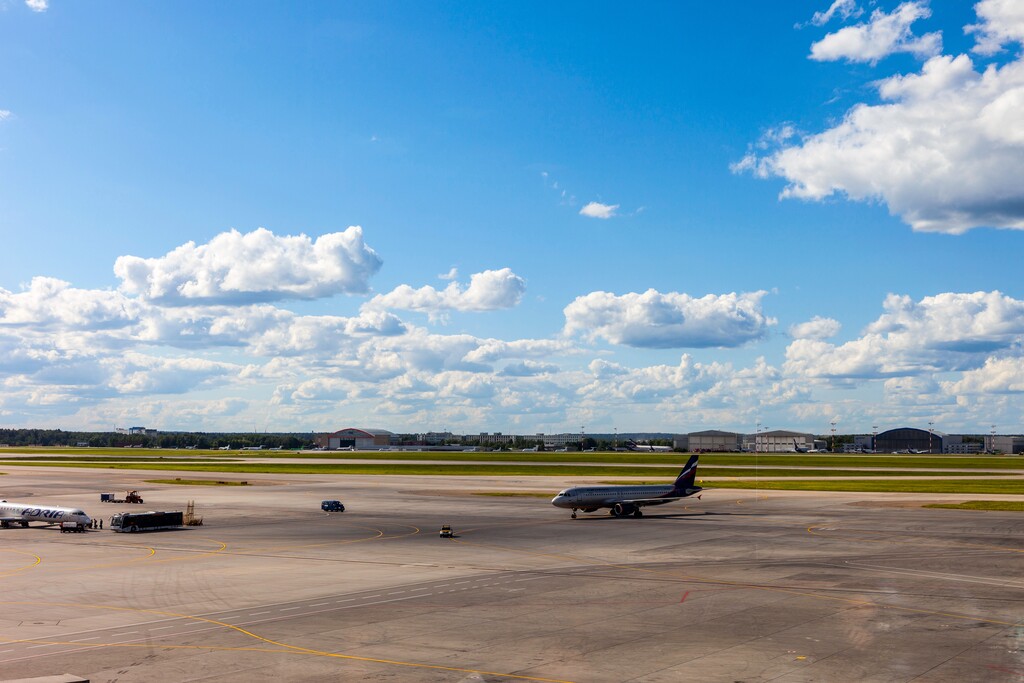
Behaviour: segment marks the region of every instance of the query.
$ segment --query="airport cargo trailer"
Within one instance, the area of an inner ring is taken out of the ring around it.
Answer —
[[[110,522],[110,529],[116,532],[135,532],[152,531],[166,529],[176,529],[184,527],[183,513],[179,511],[171,512],[152,511],[139,513],[119,513],[112,516]]]

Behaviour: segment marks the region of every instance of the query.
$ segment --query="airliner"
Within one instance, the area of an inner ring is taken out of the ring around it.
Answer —
[[[673,451],[673,448],[668,446],[659,446],[648,444],[639,444],[633,440],[628,440],[625,442],[625,446],[629,451],[652,452],[669,452]]]
[[[551,502],[555,507],[572,509],[572,519],[577,518],[576,511],[593,512],[600,508],[610,508],[610,514],[615,517],[631,515],[638,518],[642,516],[642,506],[664,504],[697,494],[699,499],[702,488],[695,485],[698,456],[693,454],[672,485],[640,485],[634,486],[574,487],[561,491]]]
[[[84,527],[88,527],[91,523],[91,519],[82,509],[40,505],[33,503],[23,503],[0,500],[0,527],[7,528],[14,524],[19,524],[23,527],[28,527],[30,522],[43,522],[49,525],[59,524],[63,522],[74,522]]]

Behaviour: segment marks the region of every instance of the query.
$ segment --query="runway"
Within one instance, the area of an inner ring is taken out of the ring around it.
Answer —
[[[581,479],[296,475],[251,475],[249,487],[159,486],[142,482],[174,473],[5,466],[0,498],[80,506],[94,517],[132,509],[181,509],[192,498],[205,525],[180,531],[131,535],[100,531],[70,535],[46,528],[0,529],[0,680],[72,672],[95,681],[306,681],[315,679],[389,681],[1023,681],[1024,672],[1024,514],[894,507],[892,501],[937,500],[934,495],[707,490],[701,500],[648,509],[643,519],[616,519],[599,512],[574,520],[542,498],[475,496],[474,492],[502,489],[554,492]],[[100,505],[98,492],[142,489],[145,506]],[[320,499],[344,500],[346,513],[321,513]],[[437,537],[442,523],[454,525],[455,540]]]

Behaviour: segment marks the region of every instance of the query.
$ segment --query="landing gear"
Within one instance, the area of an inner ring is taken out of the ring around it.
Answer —
[[[633,516],[636,518],[640,518],[644,515],[639,507],[633,511]]]
[[[576,510],[575,507],[572,511],[571,516],[572,519],[576,519],[577,517]]]

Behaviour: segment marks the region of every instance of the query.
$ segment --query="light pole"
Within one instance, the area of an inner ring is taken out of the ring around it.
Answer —
[[[759,453],[760,439],[761,424],[758,420],[756,423],[755,438],[755,453]]]
[[[931,454],[933,448],[932,441],[932,437],[934,421],[928,421],[929,429],[929,454]]]
[[[614,431],[613,450],[617,451],[617,427],[613,427]]]
[[[990,439],[988,451],[992,453],[996,453],[995,452],[994,440],[996,435],[996,425],[992,424],[990,432],[991,437]]]
[[[835,440],[836,426],[837,422],[832,420],[831,425],[831,452],[835,454]]]
[[[878,428],[877,425],[873,425],[872,428],[873,432],[872,433],[872,440],[871,444],[872,452],[877,453],[877,449],[876,442],[877,432]]]

